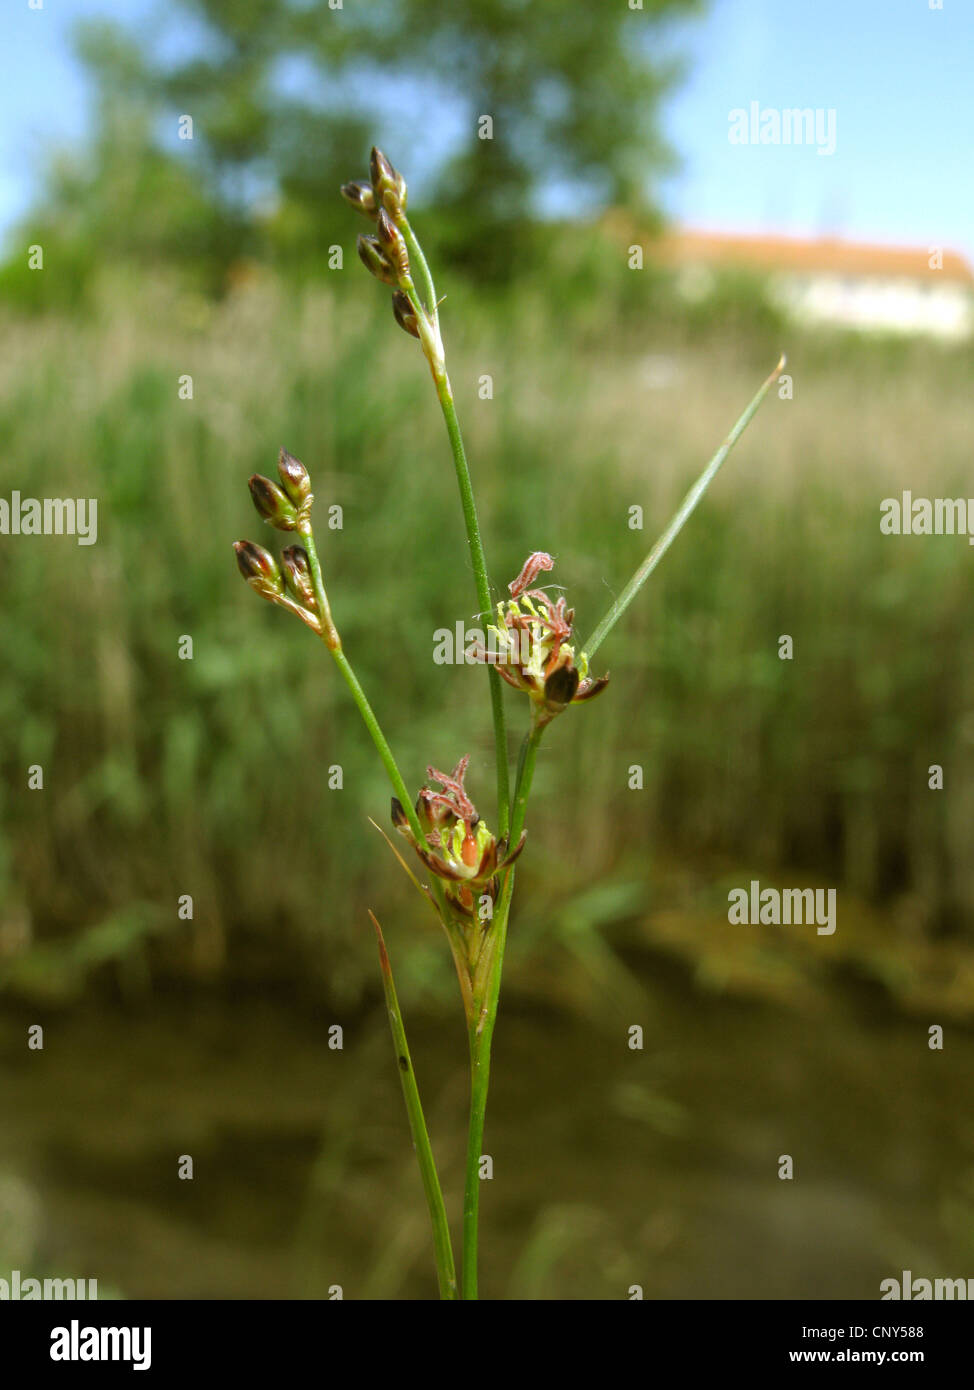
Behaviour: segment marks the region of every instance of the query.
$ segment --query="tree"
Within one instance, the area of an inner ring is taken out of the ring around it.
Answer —
[[[247,253],[315,260],[348,222],[335,193],[339,183],[365,173],[369,145],[377,139],[437,209],[427,231],[453,259],[475,267],[479,276],[502,276],[531,253],[532,229],[527,216],[554,196],[562,207],[650,206],[653,178],[667,162],[658,122],[660,101],[679,69],[657,55],[667,21],[698,9],[702,0],[644,0],[638,10],[616,0],[368,0],[182,0],[160,12],[158,24],[178,29],[180,58],[166,62],[104,26],[82,28],[78,51],[101,92],[115,91],[169,116],[156,126],[156,155],[191,169],[213,207],[210,250],[225,262]],[[194,138],[177,147],[172,137],[179,117],[192,116]]]

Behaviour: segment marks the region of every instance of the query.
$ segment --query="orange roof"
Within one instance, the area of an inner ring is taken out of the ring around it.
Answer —
[[[974,274],[966,260],[956,252],[943,250],[941,270],[931,270],[929,248],[906,248],[845,242],[829,238],[807,240],[789,237],[740,235],[684,230],[670,230],[647,251],[653,257],[673,266],[704,264],[753,270],[758,273],[778,271],[829,271],[846,275],[924,277],[932,274],[970,286],[974,284]]]

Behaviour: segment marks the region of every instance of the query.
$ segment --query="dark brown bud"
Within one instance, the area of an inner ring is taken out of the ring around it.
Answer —
[[[295,530],[298,518],[294,505],[284,491],[276,484],[262,475],[253,475],[248,482],[256,510],[270,525],[281,530]]]
[[[393,312],[397,322],[407,333],[416,338],[420,337],[419,323],[414,309],[407,295],[400,290],[396,290],[392,297]]]
[[[235,542],[234,546],[238,567],[245,580],[259,592],[268,597],[283,592],[283,581],[280,569],[275,559],[268,551],[252,542],[246,540]]]
[[[558,668],[546,679],[544,687],[545,702],[551,707],[559,710],[572,702],[579,687],[579,673],[575,667],[566,665]]]
[[[311,484],[309,474],[304,464],[282,447],[279,454],[278,469],[283,488],[296,507],[301,508],[311,496]]]
[[[370,158],[370,173],[372,188],[377,204],[388,212],[393,218],[397,218],[405,210],[407,202],[407,186],[403,177],[377,148],[373,147]]]
[[[283,549],[282,560],[285,577],[295,597],[306,607],[315,612],[316,606],[316,599],[308,555],[302,546],[294,545]]]
[[[383,207],[377,216],[377,238],[382,251],[397,273],[397,278],[408,277],[410,270],[408,253],[403,235]]]
[[[377,147],[373,146],[370,153],[370,175],[372,187],[377,194],[381,194],[386,186],[395,186],[396,172],[390,161],[386,157]]]
[[[416,814],[421,826],[426,832],[450,829],[457,823],[457,813],[442,801],[430,787],[424,787],[419,792],[415,806]]]
[[[366,267],[374,276],[384,283],[393,286],[397,284],[397,276],[392,264],[386,256],[376,238],[372,236],[359,235],[357,244],[359,256]]]
[[[354,208],[361,213],[374,219],[378,211],[378,206],[373,189],[369,183],[356,180],[342,186],[340,192],[344,199]]]

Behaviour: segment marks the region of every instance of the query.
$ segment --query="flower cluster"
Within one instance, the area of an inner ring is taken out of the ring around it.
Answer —
[[[316,592],[309,553],[303,545],[295,544],[283,549],[280,564],[268,550],[248,540],[233,543],[238,566],[243,577],[259,595],[294,614],[333,647],[338,641],[327,606],[323,609]],[[257,513],[275,530],[297,532],[310,541],[311,533],[310,515],[313,499],[309,474],[302,463],[282,447],[278,461],[280,485],[261,475],[253,475],[248,484]]]
[[[370,182],[356,181],[343,185],[341,191],[347,203],[376,222],[375,235],[360,235],[357,243],[359,255],[368,270],[380,281],[393,287],[392,306],[396,321],[411,337],[422,338],[420,320],[408,291],[412,288],[408,250],[399,223],[403,220],[407,199],[407,186],[402,176],[378,149],[372,148],[370,162]]]
[[[428,766],[427,775],[429,781],[440,783],[442,790],[426,785],[420,790],[416,805],[416,814],[425,835],[429,850],[418,843],[409,826],[404,809],[397,799],[392,800],[392,822],[413,847],[427,867],[446,883],[446,896],[465,918],[473,915],[475,895],[488,894],[493,901],[497,894],[497,875],[517,858],[524,846],[525,835],[510,854],[506,842],[495,837],[480,817],[463,784],[469,761],[468,755],[462,757],[450,775]]]
[[[572,644],[574,609],[567,609],[563,594],[554,602],[544,590],[530,587],[542,571],[552,571],[554,561],[546,552],[534,552],[529,556],[516,579],[508,585],[511,598],[497,604],[497,624],[487,627],[496,645],[497,657],[482,656],[493,661],[500,675],[513,687],[529,695],[534,703],[536,722],[545,724],[572,703],[591,699],[605,689],[610,676],[593,678],[588,675],[588,660],[584,652],[578,654]]]

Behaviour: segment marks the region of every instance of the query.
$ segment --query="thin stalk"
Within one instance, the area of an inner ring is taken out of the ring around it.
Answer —
[[[342,649],[331,652],[336,663],[351,692],[356,705],[375,745],[397,797],[401,803],[408,819],[412,833],[425,846],[425,836],[419,823],[408,792],[391,750],[352,666]]]
[[[513,818],[511,830],[511,843],[516,845],[524,829],[528,802],[532,786],[538,750],[546,724],[535,724],[525,739],[521,751],[515,788]]]
[[[404,213],[397,222],[406,242],[410,265],[418,268],[423,292],[427,299],[426,310],[434,324],[438,326],[438,307],[435,288],[430,270],[418,239],[412,229]]]
[[[377,933],[384,989],[406,1107],[432,1226],[436,1268],[441,1299],[454,1301],[458,1296],[454,1259],[444,1202],[410,1056],[388,955],[379,923],[370,910],[369,914]],[[307,553],[318,612],[322,622],[322,637],[343,676],[372,739],[417,841],[426,847],[426,839],[392,752],[351,664],[345,654],[331,615],[312,529],[309,522],[300,532]],[[433,891],[441,910],[444,906],[441,884],[434,882]]]
[[[380,925],[371,910],[369,915],[376,930],[384,989],[405,1103],[432,1225],[435,1260],[441,1300],[455,1300],[458,1296],[454,1259],[444,1201],[411,1059],[389,959]]]
[[[425,835],[416,815],[415,809],[388,743],[358,679],[341,646],[341,641],[332,621],[313,535],[310,526],[300,532],[307,554],[319,613],[327,616],[323,621],[323,638],[343,677],[376,748],[397,797],[401,803],[413,834],[420,844],[427,848]]]
[[[458,419],[448,375],[445,370],[435,376],[436,388],[446,426],[454,461],[475,581],[480,616],[486,624],[491,613],[490,587],[471,480]],[[488,665],[488,673],[494,731],[498,808],[497,815],[499,836],[507,840],[510,822],[509,802],[510,794],[506,725],[501,678],[493,665]]]
[[[471,1093],[463,1216],[462,1290],[463,1300],[476,1300],[478,1296],[478,1277],[480,1166],[489,1084],[492,1038],[497,1015],[508,920],[513,892],[515,873],[513,867],[508,872],[490,931],[490,954],[487,961],[486,996],[478,1016],[471,1019],[469,1034],[471,1069]],[[523,831],[539,745],[545,726],[534,726],[522,746],[514,797],[510,842],[516,845]]]
[[[785,358],[783,354],[776,367],[764,382],[719,449],[687,494],[670,523],[617,599],[613,603],[583,648],[587,656],[591,658],[645,583],[684,526],[726,458],[750,422],[771,386],[784,368]]]
[[[404,213],[397,222],[405,240],[411,266],[418,270],[423,292],[430,302],[425,310],[432,324],[432,340],[423,339],[446,427],[454,462],[481,620],[488,622],[492,609],[489,579],[470,474],[450,381],[444,364],[435,288],[429,268],[419,242]],[[501,678],[494,667],[489,665],[488,672],[494,733],[498,807],[497,820],[500,838],[507,838],[510,819],[510,790],[505,713]],[[421,296],[410,277],[400,283],[416,311],[425,312]]]

